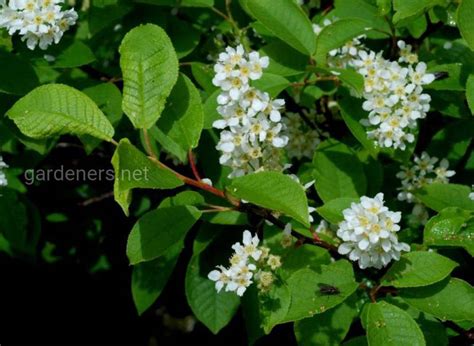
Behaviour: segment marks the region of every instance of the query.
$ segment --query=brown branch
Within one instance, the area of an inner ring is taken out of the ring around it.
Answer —
[[[372,303],[376,303],[377,294],[381,287],[381,285],[378,285],[371,289],[371,291],[369,293],[370,298]]]
[[[114,196],[114,191],[109,191],[111,192],[108,192],[99,196],[94,197],[79,203],[77,204],[80,206],[85,207],[102,201],[106,199],[110,198]]]
[[[188,155],[189,162],[194,176],[196,180],[201,181],[202,179],[199,174],[198,170],[196,166],[195,158],[193,154],[192,150],[189,150]]]
[[[149,156],[153,157],[153,158],[158,160],[158,158],[156,154],[154,152],[151,144],[151,140],[147,129],[143,129],[143,133],[145,144],[146,150]]]

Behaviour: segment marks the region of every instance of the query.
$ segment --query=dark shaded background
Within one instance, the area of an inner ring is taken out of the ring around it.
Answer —
[[[137,315],[131,295],[131,268],[125,253],[127,238],[136,217],[126,218],[120,208],[111,197],[86,206],[81,205],[85,199],[100,196],[112,191],[112,181],[89,182],[86,191],[84,182],[57,182],[51,181],[37,184],[28,188],[28,198],[38,207],[42,220],[40,239],[35,256],[11,256],[0,252],[0,264],[2,276],[0,287],[0,344],[115,344],[148,345],[205,344],[209,343],[247,345],[244,322],[239,311],[233,321],[216,336],[198,321],[192,333],[185,333],[163,325],[163,311],[178,319],[192,315],[184,293],[184,278],[187,264],[191,256],[191,242],[197,227],[189,233],[186,246],[171,278],[157,302],[141,318]],[[66,142],[53,150],[46,160],[37,167],[43,169],[65,167],[63,168],[90,169],[111,168],[109,162],[112,152],[98,150],[89,157],[74,143],[74,139],[66,138]],[[263,338],[258,344],[297,344],[293,338],[292,326],[276,327],[271,337]],[[52,254],[56,259],[55,263],[48,263],[41,251],[48,243],[56,245]],[[47,221],[47,214],[60,213],[68,216],[68,221],[56,223]],[[92,269],[103,254],[110,264],[110,269],[96,271]],[[163,192],[147,192],[153,207],[167,195]],[[102,223],[101,227],[93,226],[97,219]],[[135,199],[140,201],[144,195],[138,193]],[[139,207],[134,204],[132,210]]]

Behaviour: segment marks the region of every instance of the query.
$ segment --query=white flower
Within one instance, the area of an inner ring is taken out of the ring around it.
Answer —
[[[230,283],[231,279],[230,273],[227,269],[222,266],[218,266],[219,270],[214,270],[209,273],[208,276],[209,279],[216,282],[215,285],[217,292],[220,292],[222,288],[226,285]]]
[[[8,181],[4,172],[3,173],[3,169],[8,168],[8,166],[3,160],[2,156],[0,154],[0,187],[9,185],[8,184]]]
[[[259,260],[262,253],[262,251],[258,249],[259,239],[256,234],[253,238],[250,233],[247,229],[243,234],[243,244],[237,243],[232,246],[236,253],[240,255],[244,255],[248,257],[250,256],[255,260]]]
[[[364,126],[368,127],[367,136],[374,140],[376,144],[382,147],[390,147],[396,149],[405,150],[408,143],[413,143],[415,139],[414,132],[417,126],[416,119],[424,119],[430,108],[431,97],[427,94],[423,94],[423,86],[434,81],[434,75],[426,72],[426,64],[422,62],[418,63],[418,56],[411,51],[412,47],[403,41],[398,41],[397,44],[400,49],[400,60],[396,61],[389,61],[382,56],[382,52],[376,53],[365,48],[360,41],[365,36],[361,36],[350,41],[341,48],[332,50],[328,54],[328,65],[332,67],[347,68],[352,67],[364,77],[363,109],[369,112],[368,118],[360,120]],[[323,28],[318,25],[312,25],[317,36]],[[409,65],[399,65],[404,62]]]
[[[301,115],[290,112],[286,112],[283,122],[286,126],[285,134],[288,139],[288,144],[286,148],[286,152],[290,160],[294,158],[300,160],[304,158],[312,159],[317,146],[320,144],[324,137],[328,137],[328,134],[319,129],[318,125],[316,124],[318,116],[314,110],[305,113],[307,119],[314,124],[314,128],[311,128],[303,119]]]
[[[426,73],[426,69],[427,67],[425,63],[423,62],[419,62],[416,67],[414,71],[413,68],[409,67],[409,75],[411,79],[411,82],[416,85],[422,85],[429,84],[433,82],[435,78],[434,74],[432,74]]]
[[[448,170],[449,164],[447,159],[440,160],[436,157],[431,157],[427,152],[422,152],[421,157],[415,156],[412,163],[409,165],[400,167],[401,171],[397,173],[396,177],[400,179],[402,185],[397,189],[400,191],[397,197],[399,201],[405,201],[409,203],[415,203],[412,213],[412,223],[416,224],[417,223],[425,224],[427,220],[428,214],[421,203],[414,195],[414,191],[434,182],[441,183],[449,183],[449,178],[455,175],[455,170]],[[438,166],[435,165],[439,162]]]
[[[22,37],[22,41],[26,41],[27,47],[33,51],[37,46],[44,50],[54,43],[58,44],[65,32],[76,23],[78,16],[74,9],[63,11],[61,5],[65,0],[11,0],[0,2],[0,28],[5,28],[10,35],[17,33]]]
[[[418,58],[417,54],[413,53],[412,52],[412,46],[408,44],[401,40],[400,39],[397,43],[398,48],[399,46],[400,52],[400,57],[397,62],[404,63],[413,64],[418,62]]]
[[[433,170],[436,175],[435,181],[438,182],[444,183],[448,183],[449,182],[449,178],[455,175],[455,171],[453,170],[448,170],[449,164],[448,160],[443,158],[440,162],[438,167]]]
[[[398,62],[385,60],[380,53],[376,55],[374,51],[367,52],[360,49],[357,56],[349,62],[364,78],[364,95],[363,109],[369,112],[368,118],[361,121],[364,126],[369,127],[368,137],[374,139],[379,146],[405,150],[407,143],[413,143],[415,138],[412,132],[417,126],[416,121],[426,117],[431,99],[429,95],[423,93],[422,85],[431,83],[434,79],[434,75],[426,73],[426,63],[418,63],[415,69],[410,65],[404,68]],[[406,58],[402,58],[398,61],[411,63],[413,53],[409,53],[412,47],[399,40],[398,44],[403,54],[407,53]]]
[[[386,266],[392,259],[399,260],[401,251],[409,251],[409,246],[404,243],[399,243],[396,234],[400,229],[399,224],[401,217],[401,212],[391,212],[384,205],[383,194],[379,193],[373,199],[365,196],[361,197],[360,203],[352,203],[351,207],[343,211],[344,219],[339,225],[337,232],[337,236],[343,240],[338,249],[338,252],[343,255],[348,255],[349,259],[353,261],[357,261],[361,269],[372,267],[379,269]]]
[[[220,135],[220,141],[215,148],[222,152],[219,162],[223,165],[231,167],[230,178],[244,175],[253,172],[265,170],[283,170],[279,159],[280,155],[277,149],[285,147],[289,139],[283,134],[284,126],[281,122],[281,111],[285,103],[282,99],[271,99],[270,95],[251,86],[249,82],[262,78],[263,70],[269,66],[269,57],[261,57],[258,52],[246,53],[241,45],[235,48],[227,47],[225,51],[219,55],[218,61],[214,67],[215,75],[213,81],[214,85],[220,87],[222,91],[217,99],[219,105],[217,111],[223,117],[213,122],[213,127],[223,130]]]
[[[469,198],[472,200],[474,200],[474,186],[473,184],[472,187],[471,187],[473,191],[473,193],[472,191],[469,195]]]
[[[231,266],[227,268],[218,265],[215,270],[211,271],[208,275],[209,279],[215,282],[215,288],[218,293],[225,287],[225,291],[234,292],[239,296],[243,295],[248,287],[252,284],[255,273],[261,272],[261,267],[268,266],[273,270],[281,266],[281,260],[279,256],[269,255],[269,249],[265,247],[258,247],[260,241],[257,235],[253,236],[248,230],[244,230],[242,243],[238,242],[233,245],[234,252],[229,261]],[[265,290],[271,282],[264,286]],[[264,288],[259,286],[260,289]]]

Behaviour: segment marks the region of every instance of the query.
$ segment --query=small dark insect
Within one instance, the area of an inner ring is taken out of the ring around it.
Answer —
[[[319,284],[319,290],[321,294],[328,295],[335,295],[340,294],[340,290],[336,287],[330,285],[324,284]]]
[[[449,73],[447,72],[436,72],[434,73],[435,79],[436,80],[441,80],[449,77]]]

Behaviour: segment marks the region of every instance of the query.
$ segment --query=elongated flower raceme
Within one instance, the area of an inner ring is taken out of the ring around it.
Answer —
[[[33,50],[38,46],[45,51],[52,43],[58,44],[66,30],[75,24],[78,17],[77,12],[73,9],[63,11],[61,6],[65,0],[0,0],[0,28],[4,28],[12,35],[18,33],[26,43],[29,49]]]
[[[235,48],[229,47],[220,55],[217,63],[214,67],[216,74],[213,80],[214,85],[220,87],[222,91],[217,100],[219,105],[217,109],[222,118],[213,123],[214,127],[222,130],[217,148],[222,152],[220,159],[221,164],[233,168],[229,177],[241,176],[252,172],[266,170],[282,170],[279,150],[287,145],[289,139],[281,133],[284,127],[281,121],[281,111],[285,103],[283,99],[272,99],[268,93],[259,90],[251,86],[251,81],[261,79],[264,70],[269,64],[269,57],[260,57],[258,52],[246,53],[241,45]]]
[[[281,266],[281,260],[279,256],[270,255],[268,248],[263,247],[259,247],[260,240],[257,235],[253,236],[247,229],[243,234],[243,239],[242,243],[238,242],[231,246],[234,252],[229,261],[230,265],[228,268],[220,265],[216,267],[217,269],[212,271],[208,274],[208,278],[215,282],[215,287],[218,293],[225,287],[225,291],[235,292],[237,295],[242,296],[250,285],[255,281],[258,283],[258,287],[261,291],[265,291],[269,289],[274,280],[273,272]]]
[[[339,225],[337,236],[344,241],[338,248],[338,252],[343,255],[348,255],[349,259],[353,261],[357,261],[361,269],[372,267],[379,269],[386,266],[393,260],[399,260],[402,251],[410,251],[410,245],[398,241],[397,233],[400,229],[399,222],[401,218],[401,212],[392,212],[384,205],[383,194],[379,193],[373,199],[365,196],[361,197],[360,203],[352,203],[350,208],[343,210],[344,220]]]
[[[414,196],[414,191],[422,188],[432,183],[449,183],[449,178],[455,175],[455,170],[449,170],[449,163],[447,159],[440,160],[436,157],[430,157],[429,153],[423,152],[420,157],[415,156],[413,162],[409,165],[400,167],[401,171],[396,176],[400,179],[402,187],[398,188],[400,191],[397,197],[399,201],[404,201],[415,204],[412,213],[412,221],[424,224],[428,221],[428,212],[422,203]]]
[[[3,158],[0,154],[0,187],[9,185],[8,184],[8,181],[4,172],[3,169],[8,168],[8,166],[3,160]]]
[[[425,63],[418,61],[418,55],[412,52],[412,47],[401,40],[397,43],[400,53],[399,61],[391,61],[382,57],[382,52],[376,53],[366,48],[360,41],[365,37],[362,35],[350,41],[340,48],[329,52],[328,63],[331,67],[345,68],[352,67],[364,77],[364,98],[363,109],[369,112],[368,119],[364,119],[360,122],[368,129],[367,134],[375,143],[381,147],[405,150],[408,143],[413,143],[415,139],[415,134],[417,127],[417,120],[425,118],[430,108],[431,97],[423,91],[423,86],[429,84],[434,81],[435,75],[426,72],[427,67]],[[325,19],[322,26],[315,24],[312,29],[318,36],[324,26],[330,25],[334,20]]]
[[[283,121],[286,126],[285,134],[289,139],[286,148],[287,155],[289,159],[295,158],[299,160],[305,158],[312,159],[317,146],[319,145],[324,138],[329,137],[328,133],[321,130],[317,124],[325,121],[324,115],[318,115],[314,112],[306,112],[306,117],[313,125],[313,129],[308,125],[298,113],[286,112]]]
[[[389,148],[405,150],[407,143],[413,143],[415,139],[414,133],[417,127],[417,120],[425,118],[430,108],[431,97],[423,92],[423,86],[430,83],[435,79],[434,75],[426,72],[426,64],[421,62],[414,65],[417,59],[410,58],[409,62],[413,62],[413,65],[403,66],[397,62],[384,59],[381,53],[376,54],[372,51],[365,51],[361,50],[352,63],[357,70],[364,78],[364,96],[366,100],[363,104],[363,109],[369,112],[368,119],[363,120],[362,124],[368,128],[368,137],[374,139],[379,146]],[[399,45],[405,47],[404,42],[400,40]],[[414,56],[412,52],[407,56]]]

